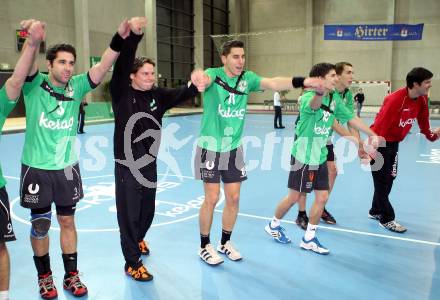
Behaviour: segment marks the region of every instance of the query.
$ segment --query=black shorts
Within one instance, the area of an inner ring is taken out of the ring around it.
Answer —
[[[0,189],[0,242],[7,242],[16,240],[12,225],[8,195],[5,187],[1,188]]]
[[[232,183],[241,182],[247,179],[242,147],[241,146],[229,152],[214,152],[198,147],[197,148],[194,162],[195,178],[202,180],[207,183],[220,183],[220,179],[225,183]]]
[[[333,144],[329,144],[326,146],[328,151],[327,157],[327,161],[335,161],[334,146]]]
[[[72,165],[62,170],[46,170],[30,167],[22,164],[20,187],[21,206],[32,209],[50,207],[53,201],[58,206],[63,207],[74,206],[79,200],[83,198],[83,193],[82,182],[79,168],[79,164]]]
[[[288,188],[300,192],[309,193],[313,190],[329,190],[329,183],[328,176],[327,161],[318,166],[312,166],[303,164],[295,159],[295,157],[291,156],[291,169],[289,175],[288,184]]]

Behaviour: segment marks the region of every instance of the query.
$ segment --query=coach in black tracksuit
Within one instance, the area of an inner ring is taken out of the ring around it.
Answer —
[[[197,96],[198,90],[192,83],[172,90],[155,86],[154,62],[146,58],[135,58],[136,49],[143,35],[131,32],[125,40],[119,57],[116,61],[110,85],[110,90],[115,120],[114,143],[115,173],[117,217],[119,225],[122,251],[126,262],[124,271],[136,280],[143,281],[151,280],[153,276],[145,268],[142,263],[139,245],[143,240],[153,220],[155,209],[157,170],[156,160],[159,148],[162,118],[166,111],[189,98]]]

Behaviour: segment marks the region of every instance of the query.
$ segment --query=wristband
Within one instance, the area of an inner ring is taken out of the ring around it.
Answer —
[[[122,50],[123,42],[124,44],[124,39],[116,32],[111,41],[109,46],[112,50],[116,52],[120,52]]]
[[[292,86],[295,88],[299,88],[304,87],[304,83],[305,79],[304,77],[293,77],[292,80]]]

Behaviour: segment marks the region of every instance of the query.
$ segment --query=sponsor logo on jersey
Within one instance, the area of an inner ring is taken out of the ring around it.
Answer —
[[[416,120],[416,118],[410,118],[404,121],[401,118],[399,122],[399,127],[400,127],[404,128],[405,126],[414,124]]]
[[[245,109],[232,109],[229,107],[226,109],[222,109],[221,104],[219,104],[218,108],[218,112],[221,117],[226,118],[233,118],[244,119],[245,113]]]
[[[73,90],[72,86],[68,85],[65,89],[65,96],[70,97],[68,98],[72,98],[74,94],[74,90]]]
[[[151,103],[150,101],[150,107],[151,111],[155,111],[157,108],[156,102],[155,99],[152,99]]]
[[[72,117],[67,120],[60,121],[59,119],[55,121],[51,120],[50,120],[46,117],[44,112],[42,112],[40,117],[39,126],[42,127],[52,130],[71,130],[74,122],[74,118]]]
[[[314,126],[314,133],[317,135],[328,135],[330,132],[330,128],[323,126],[324,127],[317,126],[316,122]]]
[[[241,80],[238,86],[238,90],[241,92],[245,92],[248,86],[248,84],[246,80]]]

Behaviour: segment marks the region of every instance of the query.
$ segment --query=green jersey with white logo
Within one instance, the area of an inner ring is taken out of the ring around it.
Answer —
[[[296,138],[293,145],[291,153],[296,159],[304,164],[311,165],[319,165],[325,162],[328,152],[326,147],[327,141],[332,131],[331,128],[335,118],[343,123],[347,122],[353,118],[353,113],[347,109],[339,97],[331,97],[327,95],[323,97],[321,108],[314,110],[309,106],[315,94],[313,91],[306,91],[301,97],[300,113],[301,117],[296,127]]]
[[[6,119],[9,114],[13,109],[17,103],[16,100],[10,100],[7,94],[6,90],[6,86],[4,85],[0,90],[0,134],[1,136],[2,129]],[[3,176],[2,170],[0,165],[0,188],[4,187],[6,185],[6,181]],[[5,153],[5,151],[2,152]]]
[[[336,89],[335,90],[330,93],[332,93],[332,97],[337,98],[344,104],[348,111],[354,114],[354,102],[352,93],[349,89],[345,89],[345,90],[341,92]],[[329,136],[329,140],[330,140],[333,133],[333,128]],[[337,121],[343,124],[346,122],[343,122],[340,120]]]
[[[23,89],[26,111],[26,127],[25,140],[22,157],[22,163],[31,167],[48,170],[60,170],[75,163],[78,159],[75,149],[75,142],[77,131],[78,114],[81,101],[86,94],[94,88],[93,84],[88,77],[87,73],[80,74],[72,77],[66,86],[61,87],[53,86],[49,80],[49,76],[38,72],[35,76],[25,82]]]
[[[223,67],[217,68],[209,68],[204,72],[212,79],[212,84],[208,87],[204,93],[202,122],[200,136],[198,144],[201,148],[216,152],[226,152],[238,148],[241,144],[241,138],[243,130],[248,98],[250,92],[259,90],[260,86],[261,77],[250,71],[245,71],[242,75],[233,77],[228,77],[225,72]]]
[[[345,106],[349,112],[354,113],[354,101],[352,92],[348,89],[344,90],[345,91],[340,92],[337,90],[336,89],[333,93],[333,97],[337,97],[341,99],[340,100]]]

